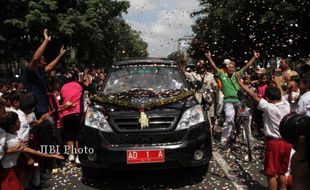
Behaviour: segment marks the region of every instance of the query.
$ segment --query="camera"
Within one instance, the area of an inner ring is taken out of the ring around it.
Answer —
[[[303,114],[299,114],[293,113],[285,116],[281,121],[279,126],[279,130],[282,137],[285,141],[292,144],[295,150],[296,150],[299,138],[302,135],[306,137],[307,145],[305,146],[310,146],[309,144],[310,140],[310,117],[307,116]]]

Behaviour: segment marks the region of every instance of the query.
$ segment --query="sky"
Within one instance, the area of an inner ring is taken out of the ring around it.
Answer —
[[[198,10],[198,2],[195,0],[129,0],[131,6],[128,10],[127,14],[123,15],[125,19],[131,26],[135,30],[141,32],[141,38],[148,43],[148,52],[150,57],[165,57],[171,53],[177,50],[177,40],[183,36],[192,34],[191,25],[194,24],[194,19],[190,18],[190,14],[195,10]]]

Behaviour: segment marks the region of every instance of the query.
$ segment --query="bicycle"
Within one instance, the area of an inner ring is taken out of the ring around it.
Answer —
[[[235,106],[236,113],[235,118],[235,124],[232,131],[231,138],[231,142],[230,140],[231,145],[236,143],[238,138],[242,138],[240,142],[244,145],[245,142],[245,146],[240,146],[241,148],[246,146],[245,150],[247,153],[248,159],[245,159],[251,162],[253,159],[253,153],[252,142],[253,140],[251,128],[252,118],[252,114],[249,107],[247,106],[245,98],[242,98],[238,106]]]
[[[212,119],[214,116],[214,103],[215,99],[214,94],[214,90],[212,89],[204,88],[202,93],[201,91],[203,101],[202,99],[201,105],[205,112],[209,123],[212,137],[213,139],[213,136],[212,131],[214,126],[213,125]]]

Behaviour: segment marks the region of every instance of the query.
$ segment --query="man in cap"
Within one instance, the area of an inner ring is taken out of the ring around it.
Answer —
[[[229,147],[229,143],[228,145],[229,138],[231,135],[232,128],[234,124],[235,114],[235,107],[237,107],[239,103],[239,100],[237,95],[240,88],[237,82],[237,79],[235,75],[236,71],[235,62],[226,60],[227,64],[227,71],[226,73],[222,71],[218,68],[213,60],[210,52],[206,52],[206,56],[210,64],[211,68],[216,72],[220,79],[222,84],[222,91],[224,95],[224,104],[225,120],[223,125],[221,141],[223,150],[224,149],[228,149]],[[239,75],[242,77],[243,73],[251,66],[253,65],[256,60],[261,56],[258,52],[254,51],[254,55],[251,59],[242,69],[238,71]]]

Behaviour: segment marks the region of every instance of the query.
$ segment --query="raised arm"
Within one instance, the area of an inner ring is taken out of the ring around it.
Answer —
[[[45,72],[49,73],[49,71],[50,73],[53,69],[57,64],[66,51],[64,48],[64,46],[62,46],[60,50],[59,55],[51,62],[45,67]]]
[[[281,75],[281,69],[276,68],[275,71],[275,75],[274,79],[276,86],[280,89],[281,93],[281,98],[284,94],[284,91],[281,85],[281,77],[282,73]]]
[[[240,77],[238,73],[236,73],[237,81],[240,87],[250,96],[257,102],[259,103],[261,99],[255,92],[248,87],[242,83]]]
[[[45,50],[48,44],[51,39],[51,36],[48,35],[48,30],[46,29],[44,29],[44,40],[37,50],[35,52],[33,56],[31,61],[29,62],[28,67],[29,69],[34,70],[36,69],[36,61],[38,61],[41,57]]]
[[[219,69],[216,65],[212,58],[211,52],[209,51],[205,54],[207,58],[207,59],[210,64],[211,68],[217,73],[219,72]]]
[[[90,83],[89,69],[87,67],[84,72],[83,81],[83,82],[87,87]]]
[[[259,59],[260,55],[261,54],[255,51],[253,51],[254,54],[250,61],[244,66],[241,70],[243,73],[247,71],[249,67],[253,65],[255,62],[255,61]]]

